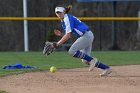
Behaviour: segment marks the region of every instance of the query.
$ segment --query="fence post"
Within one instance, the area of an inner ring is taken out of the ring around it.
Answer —
[[[120,50],[120,49],[117,42],[117,32],[118,28],[117,30],[117,24],[116,20],[112,20],[112,48],[110,49],[115,50]],[[116,10],[116,6],[117,2],[115,1],[113,1],[112,4],[112,16],[115,17],[116,17],[116,13],[117,15]]]
[[[136,35],[137,40],[140,41],[140,20],[138,20],[138,29]],[[138,18],[140,18],[140,11],[138,11]]]
[[[140,31],[140,20],[138,20],[138,31]],[[140,19],[140,11],[138,11],[138,16]]]
[[[24,51],[27,52],[29,51],[28,38],[28,21],[26,20],[24,20]],[[23,14],[24,18],[27,18],[27,0],[23,0]]]

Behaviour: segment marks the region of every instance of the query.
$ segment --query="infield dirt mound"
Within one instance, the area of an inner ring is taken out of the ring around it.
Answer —
[[[140,65],[131,65],[127,66],[116,66],[112,67],[113,72],[107,77],[100,77],[99,75],[102,71],[99,69],[95,69],[94,71],[90,72],[89,73],[88,68],[67,69],[62,69],[58,70],[58,72],[54,74],[55,73],[50,73],[49,71],[35,72],[22,74],[9,76],[4,77],[0,77],[0,90],[4,90],[11,93],[140,93]]]

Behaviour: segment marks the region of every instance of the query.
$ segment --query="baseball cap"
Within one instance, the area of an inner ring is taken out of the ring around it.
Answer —
[[[56,7],[55,9],[55,13],[58,12],[64,12],[65,10],[65,8],[63,7]]]

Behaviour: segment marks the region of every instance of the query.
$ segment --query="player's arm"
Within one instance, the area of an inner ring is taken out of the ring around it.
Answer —
[[[71,38],[71,32],[68,32],[70,33],[66,33],[57,43],[57,46],[59,46],[66,42],[67,40]]]
[[[67,40],[71,38],[72,34],[72,32],[74,25],[74,21],[69,19],[69,17],[68,17],[64,19],[64,25],[66,26],[65,31],[66,31],[64,36],[57,42],[58,47],[59,46],[66,42]]]

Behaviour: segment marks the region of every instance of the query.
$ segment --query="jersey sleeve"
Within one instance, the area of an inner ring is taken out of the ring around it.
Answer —
[[[71,18],[67,15],[64,20],[64,22],[66,27],[65,31],[66,29],[66,33],[68,33],[72,32],[74,23],[72,19],[73,18]]]

